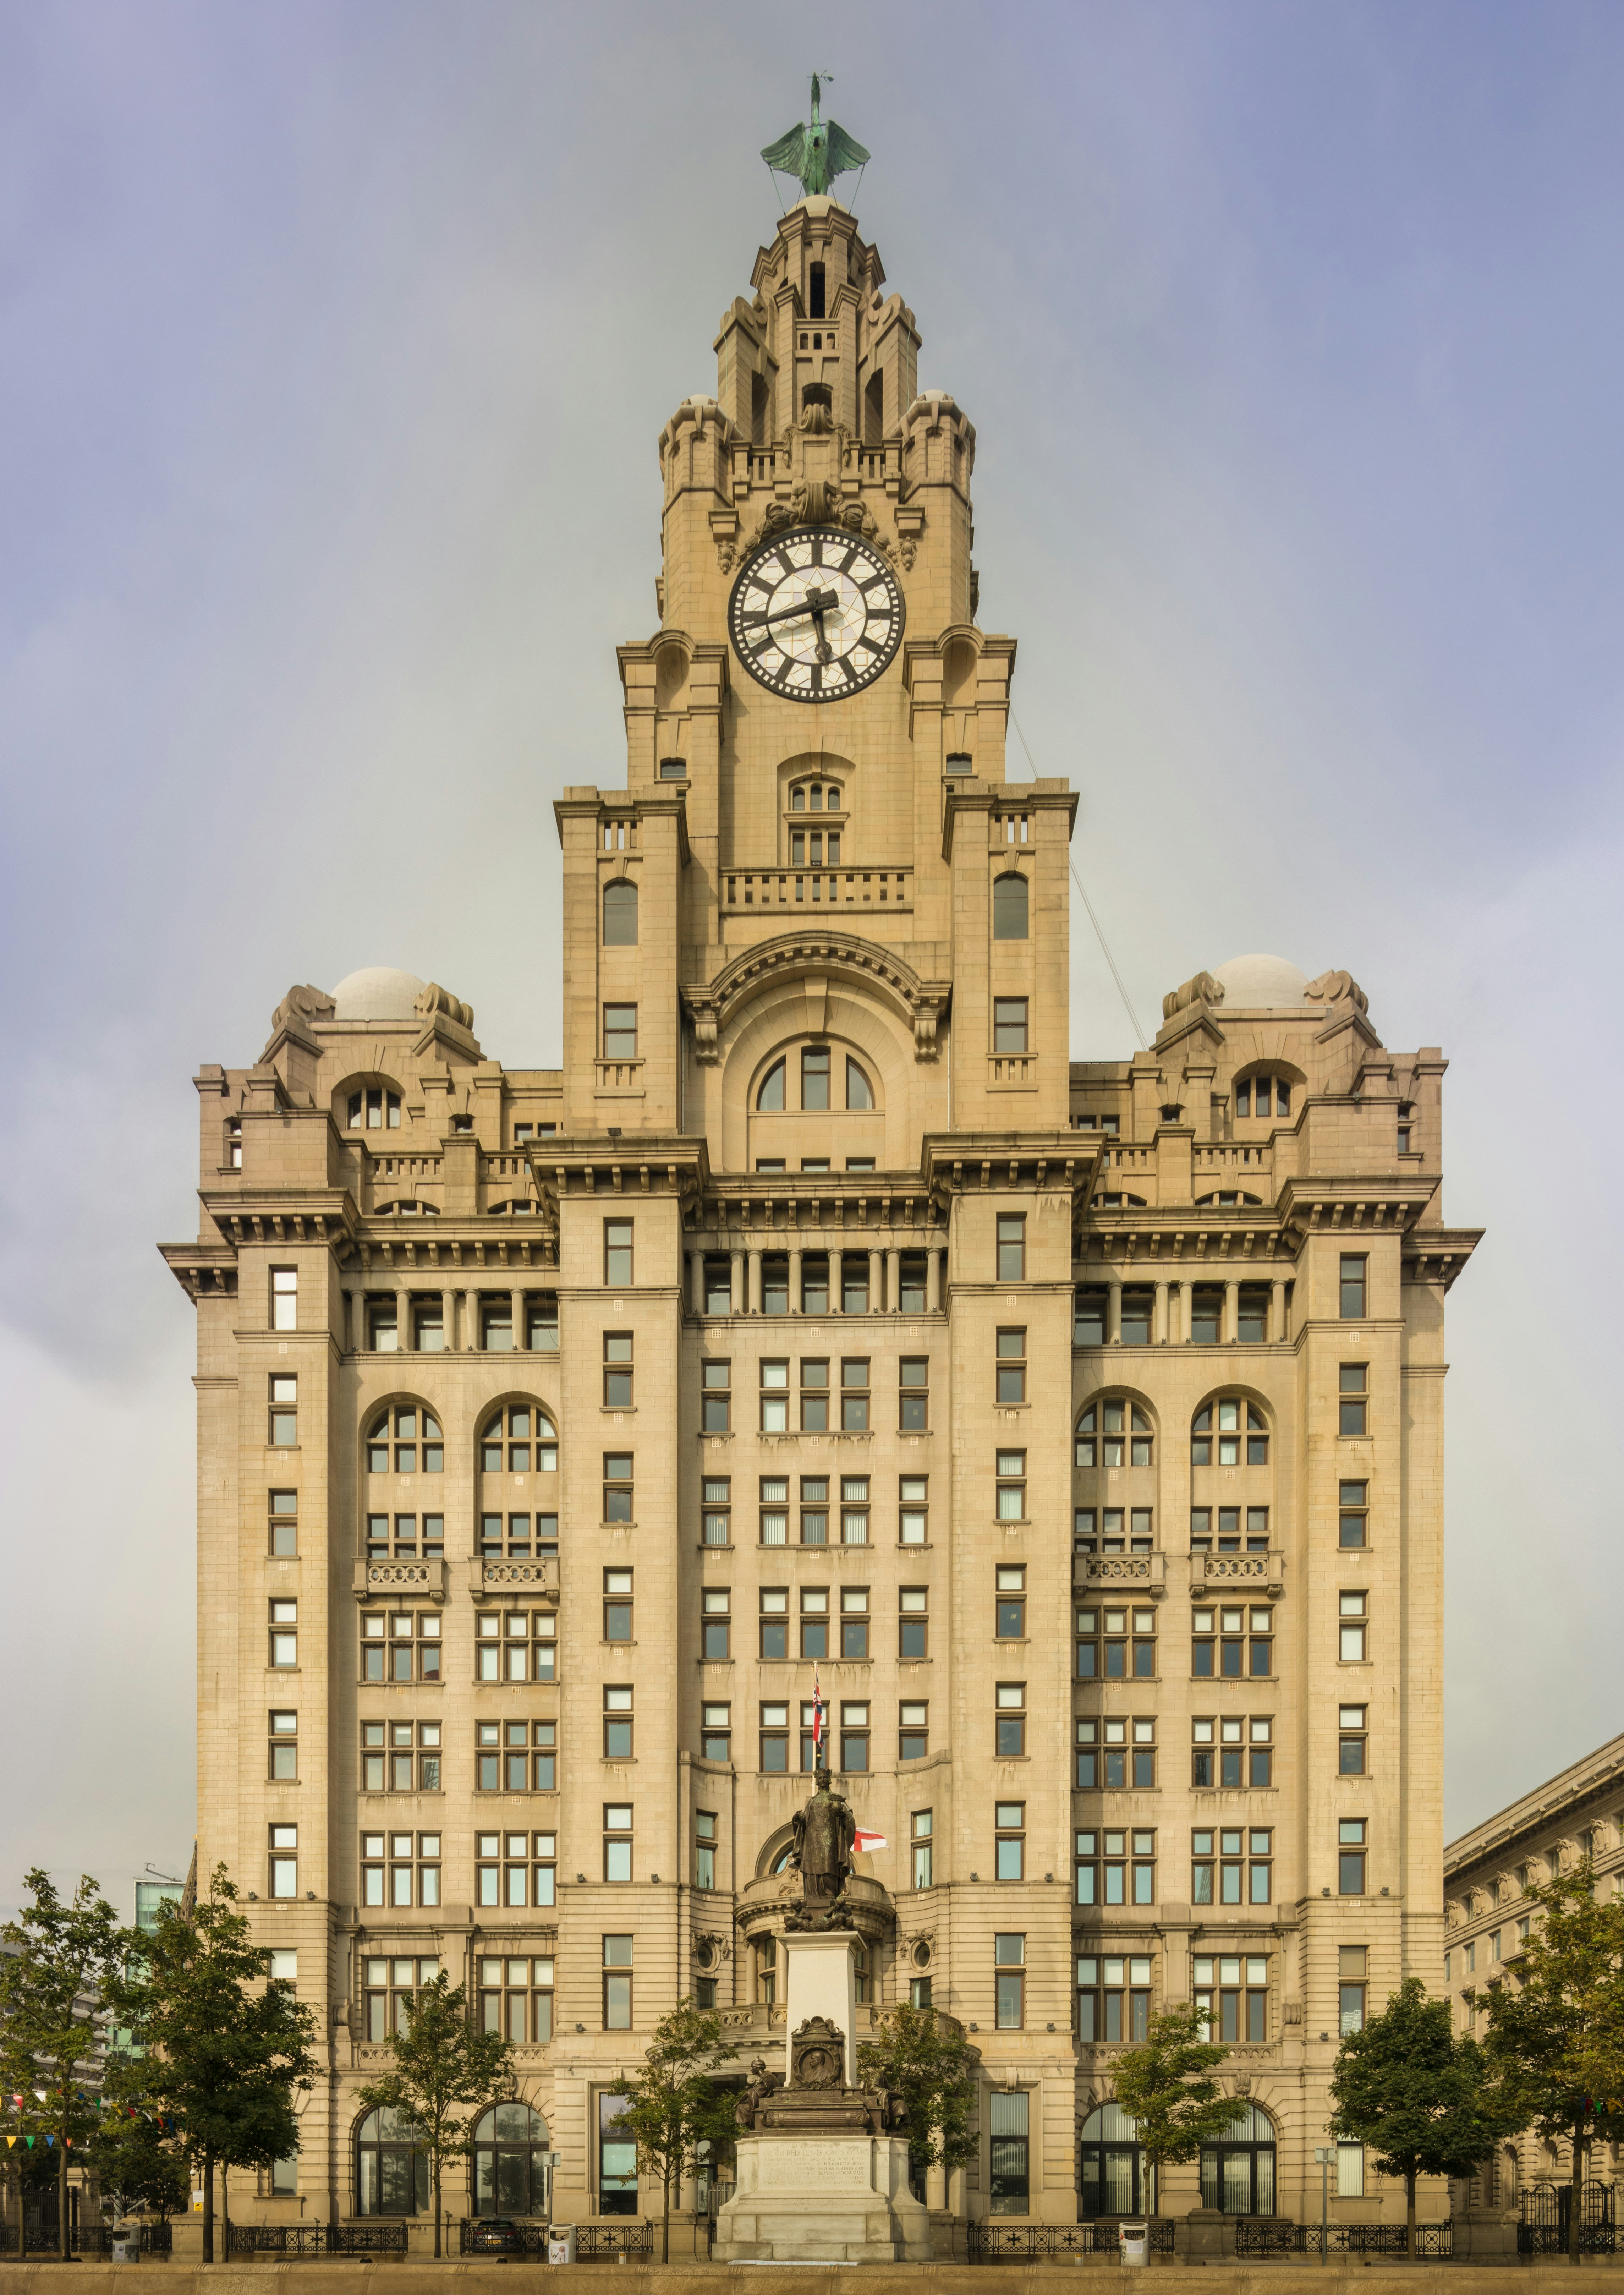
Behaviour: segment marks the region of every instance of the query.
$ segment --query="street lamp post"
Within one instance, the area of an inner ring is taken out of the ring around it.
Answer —
[[[1332,2156],[1331,2147],[1324,2145],[1316,2148],[1315,2158],[1322,2171],[1321,2252],[1322,2266],[1327,2261],[1328,2238],[1328,2168]]]

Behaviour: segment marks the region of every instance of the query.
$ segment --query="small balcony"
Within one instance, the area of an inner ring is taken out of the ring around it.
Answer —
[[[1076,1554],[1073,1557],[1073,1583],[1076,1588],[1088,1589],[1118,1588],[1160,1597],[1166,1594],[1167,1559],[1164,1554],[1158,1553],[1095,1556]]]
[[[1266,1593],[1269,1598],[1278,1597],[1283,1589],[1285,1557],[1277,1548],[1264,1553],[1207,1552],[1189,1556],[1191,1593],[1220,1596],[1227,1592]]]

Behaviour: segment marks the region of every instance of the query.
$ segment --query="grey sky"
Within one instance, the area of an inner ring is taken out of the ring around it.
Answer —
[[[714,388],[713,334],[776,209],[756,150],[802,114],[811,67],[834,73],[827,107],[876,153],[854,205],[922,327],[921,382],[952,389],[975,421],[982,622],[1020,638],[1016,708],[1040,767],[1081,787],[1076,856],[1144,1018],[1195,968],[1254,948],[1355,972],[1389,1044],[1445,1046],[1449,1217],[1491,1231],[1451,1301],[1448,1825],[1458,1830],[1620,1727],[1612,1621],[1624,1596],[1617,1488],[1619,1024],[1624,347],[1624,16],[1616,6],[1432,0],[1302,4],[863,5],[789,5],[246,4],[0,0],[0,694],[6,1056],[0,1205],[5,1676],[12,1752],[0,1825],[0,1900],[29,1863],[94,1871],[122,1900],[145,1860],[183,1866],[192,1840],[192,1313],[151,1246],[194,1227],[195,1066],[251,1059],[289,984],[398,962],[472,1001],[486,1049],[511,1066],[558,1059],[556,788],[623,779],[614,643],[653,625],[659,425],[682,396]],[[1131,1033],[1081,910],[1074,918],[1073,1052],[1125,1057]]]

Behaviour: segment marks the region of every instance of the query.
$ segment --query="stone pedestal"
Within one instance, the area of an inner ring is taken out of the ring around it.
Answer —
[[[854,1950],[856,1940],[850,1931],[806,1933],[787,1932],[779,1940],[779,1951],[787,1966],[785,1995],[787,2037],[795,2035],[812,2018],[825,2018],[845,2038],[845,2087],[857,2086],[855,2056],[856,1994]],[[787,2055],[787,2079],[793,2081],[793,2065]]]
[[[908,2190],[908,2143],[901,2136],[854,2135],[797,2136],[786,2129],[739,2139],[735,2194],[720,2214],[713,2259],[718,2264],[752,2261],[857,2263],[929,2262],[934,2252],[929,2212]]]

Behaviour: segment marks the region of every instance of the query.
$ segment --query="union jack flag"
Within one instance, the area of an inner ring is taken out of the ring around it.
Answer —
[[[822,1753],[823,1737],[823,1707],[818,1668],[814,1662],[813,1704],[813,1722],[814,1768],[821,1768],[824,1765]]]

